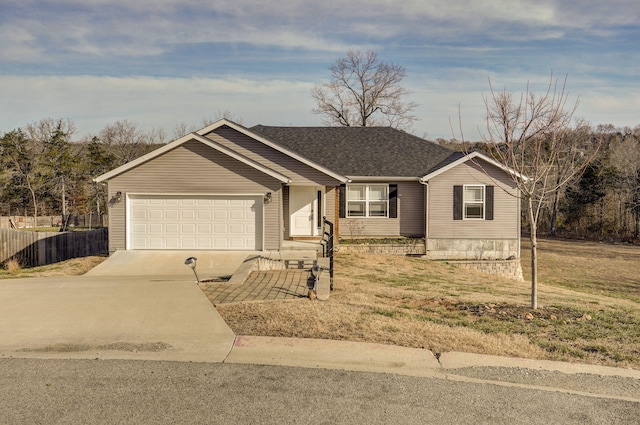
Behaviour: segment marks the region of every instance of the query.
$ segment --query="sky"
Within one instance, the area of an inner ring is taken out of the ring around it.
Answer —
[[[407,75],[401,84],[411,92],[405,99],[419,104],[412,133],[422,137],[480,139],[486,129],[484,95],[489,93],[489,81],[495,89],[522,93],[528,84],[535,93],[544,90],[551,79],[565,80],[570,102],[580,102],[574,116],[592,123],[634,127],[640,124],[640,2],[636,0],[346,0],[51,0],[0,0],[0,134],[45,118],[70,119],[77,125],[76,138],[99,133],[100,128],[119,120],[129,120],[145,130],[164,129],[170,140],[181,123],[196,128],[228,111],[245,126],[268,125],[321,126],[321,116],[313,114],[312,86],[329,81],[329,66],[349,50],[374,50],[382,60],[403,66]]]

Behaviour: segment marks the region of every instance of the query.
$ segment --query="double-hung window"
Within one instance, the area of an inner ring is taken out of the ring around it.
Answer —
[[[464,219],[484,219],[485,205],[485,185],[464,185],[464,206],[463,210],[464,214]]]
[[[478,184],[469,184],[467,185],[457,185],[453,187],[453,220],[494,220],[494,186]]]
[[[347,217],[389,217],[389,185],[383,184],[348,184],[346,190],[346,195]]]

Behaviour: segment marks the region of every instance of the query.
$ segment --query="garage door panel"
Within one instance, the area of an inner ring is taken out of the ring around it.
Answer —
[[[141,233],[146,234],[148,226],[146,224],[142,223],[135,223],[132,225],[132,229],[134,233],[141,234]]]
[[[214,210],[213,211],[213,219],[216,220],[227,220],[229,216],[229,211],[227,210],[220,209],[216,209]]]
[[[180,233],[180,224],[178,223],[165,223],[164,228],[164,233],[176,235]],[[162,234],[162,231],[158,232]]]
[[[197,242],[198,246],[196,246],[200,249],[209,249],[213,247],[213,240],[210,238],[198,238]]]
[[[230,241],[230,248],[233,249],[241,249],[241,248],[246,242],[244,238],[231,238]]]
[[[258,220],[262,221],[262,205],[256,198],[228,197],[205,197],[140,195],[130,197],[128,205],[130,209],[130,249],[221,249],[250,250],[261,249],[261,235],[256,234]]]
[[[213,216],[212,214],[213,212],[209,209],[199,209],[197,212],[197,216],[198,220],[211,220]],[[210,205],[209,207],[206,208],[210,208]]]
[[[213,227],[211,223],[198,223],[197,226],[197,230],[198,234],[211,234],[213,231]]]
[[[232,223],[228,226],[229,229],[229,233],[234,234],[244,234],[245,230],[245,226],[242,224],[236,224]]]
[[[180,210],[176,209],[165,209],[164,212],[164,219],[167,220],[175,220],[180,219]],[[162,217],[162,212],[160,212],[160,217]],[[155,216],[151,217],[155,219]]]
[[[190,237],[182,237],[180,243],[181,241],[181,246],[184,250],[184,248],[190,249],[188,248],[197,248],[196,242],[196,238]]]
[[[135,219],[146,219],[148,216],[148,212],[145,210],[134,210],[132,214],[132,218]]]
[[[230,210],[229,213],[229,219],[234,220],[245,220],[245,212],[242,210]]]
[[[216,234],[221,235],[228,234],[229,232],[229,225],[225,223],[215,223],[213,226],[213,233]]]
[[[142,232],[146,232],[152,234],[158,234],[163,232],[164,228],[164,226],[160,223],[151,223],[146,226],[145,227],[144,225],[145,229],[141,229]]]
[[[150,248],[151,249],[181,249],[180,239],[173,237],[167,237],[163,238],[153,238],[154,242]],[[166,246],[163,246],[163,242],[164,244]]]

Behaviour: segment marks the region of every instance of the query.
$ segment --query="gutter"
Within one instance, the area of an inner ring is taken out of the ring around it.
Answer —
[[[405,182],[420,181],[420,177],[409,177],[387,176],[347,176],[351,182],[358,182],[356,181],[365,182]]]

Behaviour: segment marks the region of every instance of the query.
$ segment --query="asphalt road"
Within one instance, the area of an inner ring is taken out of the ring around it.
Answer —
[[[619,399],[498,385],[481,381],[473,382],[349,371],[233,364],[115,360],[58,360],[2,358],[0,362],[0,424],[203,424],[208,423],[261,424],[492,424],[634,424],[638,422],[640,403]]]

